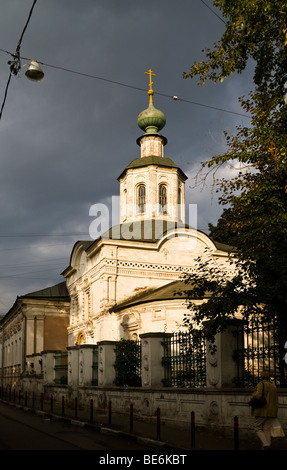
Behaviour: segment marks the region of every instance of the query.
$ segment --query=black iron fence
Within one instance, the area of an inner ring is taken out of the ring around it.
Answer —
[[[115,348],[115,385],[122,386],[141,386],[141,344],[139,341],[125,340],[121,340],[116,343]]]
[[[97,386],[98,384],[98,347],[96,344],[93,349],[93,353],[92,368],[92,385]]]
[[[237,345],[234,351],[234,356],[237,372],[234,382],[238,387],[254,387],[259,381],[262,370],[269,370],[276,386],[286,387],[287,379],[287,367],[286,362],[280,360],[278,330],[275,319],[268,322],[257,317],[245,322],[239,323],[234,333]],[[206,386],[206,342],[203,336],[198,330],[195,335],[193,331],[170,334],[164,334],[162,342],[164,353],[162,359],[162,363],[164,370],[163,386],[167,387],[190,388],[201,388]],[[115,343],[115,386],[141,386],[141,341],[122,340]],[[55,384],[67,384],[68,365],[66,352],[59,352],[54,355]],[[92,374],[91,385],[98,386],[98,346],[93,347]]]
[[[68,354],[69,353],[60,351],[54,354],[54,364],[55,378],[54,380],[56,384],[67,384],[68,380]]]
[[[259,317],[250,319],[248,322],[242,322],[234,333],[237,339],[237,347],[234,353],[234,358],[237,365],[237,376],[234,380],[236,384],[241,387],[253,387],[258,383],[262,371],[267,370],[270,372],[272,379],[277,386],[286,386],[287,373],[286,366],[280,358],[278,334],[278,327],[275,319],[269,321],[263,320]]]
[[[169,387],[204,387],[206,384],[206,342],[202,335],[198,332],[195,334],[191,332],[186,333],[175,333],[172,335],[165,335],[163,341],[164,355],[162,361],[164,368],[164,378],[163,385]]]

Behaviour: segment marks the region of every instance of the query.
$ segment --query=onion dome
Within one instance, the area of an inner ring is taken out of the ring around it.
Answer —
[[[165,116],[163,112],[155,108],[151,101],[148,108],[144,110],[138,115],[137,122],[138,125],[145,133],[152,134],[158,133],[166,124],[166,120]]]

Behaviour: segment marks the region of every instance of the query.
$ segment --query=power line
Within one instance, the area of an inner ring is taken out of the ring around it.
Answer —
[[[102,77],[90,74],[67,68],[50,64],[37,60],[38,63],[44,66],[64,71],[70,73],[82,76],[89,78],[98,80],[117,85],[125,87],[139,91],[146,92],[146,88],[143,88],[125,83],[118,81]],[[155,91],[154,94],[165,97],[169,98],[175,101],[179,101],[198,106],[204,107],[222,112],[240,116],[247,118],[251,117],[247,115],[239,112],[237,112],[218,107],[205,104],[181,98],[175,95],[171,95]],[[12,55],[11,52],[5,50],[0,47],[0,51]],[[21,57],[22,60],[31,60],[25,57]]]
[[[209,5],[204,2],[204,0],[201,0],[202,3],[218,18],[226,25],[226,22],[222,19],[223,18],[219,16]]]
[[[29,274],[34,274],[51,271],[55,271],[55,267],[47,269],[46,269],[34,271],[24,272],[23,273],[11,274],[0,275],[0,279],[5,278],[3,279],[14,278],[22,278],[22,276],[31,275]]]
[[[67,243],[62,243],[64,244],[57,244],[41,245],[35,244],[37,245],[31,245],[30,244],[29,249],[37,248],[35,249],[40,249],[50,247],[62,247],[67,246]],[[27,246],[25,244],[25,246],[9,248],[0,248],[0,251],[8,251],[23,250],[27,250]]]
[[[4,98],[2,104],[0,112],[0,119],[1,121],[3,110],[5,105],[8,92],[8,90],[10,83],[11,79],[11,75],[10,73],[8,80],[8,82],[7,82],[4,94]]]
[[[99,80],[118,85],[126,87],[140,91],[146,92],[146,89],[131,85],[121,82],[101,77],[69,69],[59,66],[57,66],[38,61],[36,61],[40,64],[49,67],[62,70],[71,73]],[[185,99],[179,98],[175,95],[171,95],[158,92],[155,91],[154,94],[172,99],[176,101],[180,101],[195,105],[200,106],[206,107],[212,109],[245,117],[250,117],[245,114],[228,110],[225,109],[207,105],[193,101]],[[25,60],[30,60],[26,58]]]
[[[17,75],[21,67],[20,55],[20,51],[22,40],[29,23],[34,8],[37,0],[34,0],[33,4],[30,10],[26,23],[22,32],[16,48],[16,53],[14,54],[9,53],[14,57],[14,61],[9,61],[8,63],[10,66],[10,73],[5,90],[4,97],[1,107],[0,114],[0,120],[1,120],[3,112],[4,107],[6,102],[8,91],[12,75]]]
[[[59,264],[59,261],[63,260],[67,260],[67,257],[60,257],[62,258],[52,259],[47,259],[40,261],[35,261],[28,264],[27,264],[9,265],[1,264],[1,269],[10,269],[29,268],[37,266],[42,266],[40,267],[49,266],[54,266]]]
[[[29,22],[32,15],[33,10],[37,1],[38,0],[34,0],[33,4],[30,10],[27,21],[21,34],[16,51],[20,53],[20,49],[22,40],[25,32],[27,28]]]
[[[0,233],[0,238],[5,238],[30,237],[59,237],[78,236],[83,236],[81,235],[87,236],[88,234],[84,232],[82,233],[62,233],[58,234],[34,233],[12,233],[8,232],[10,233]]]
[[[246,118],[250,118],[251,117],[245,114],[217,107],[204,104],[189,100],[183,99],[176,97],[170,97],[176,100],[180,101],[207,108],[212,109],[223,112],[241,116]],[[162,94],[163,96],[167,96],[169,95],[164,95]],[[161,94],[161,93],[157,93],[158,94],[162,95]],[[156,95],[156,91],[155,93]]]

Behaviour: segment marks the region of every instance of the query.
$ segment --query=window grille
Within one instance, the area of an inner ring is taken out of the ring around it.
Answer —
[[[165,184],[160,184],[159,189],[159,208],[160,212],[166,212],[167,208],[167,189]]]
[[[144,184],[140,184],[137,189],[137,199],[138,199],[137,203],[138,213],[143,213],[145,212],[146,198],[146,189]]]

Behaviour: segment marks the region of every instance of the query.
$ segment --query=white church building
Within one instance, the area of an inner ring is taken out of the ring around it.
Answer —
[[[92,241],[78,241],[73,248],[70,259],[70,264],[62,273],[66,280],[66,286],[70,296],[70,318],[68,330],[68,342],[70,347],[76,344],[94,344],[106,340],[135,339],[145,332],[171,332],[183,330],[183,318],[187,311],[186,300],[179,293],[184,287],[180,280],[183,273],[195,269],[195,259],[204,254],[206,248],[224,269],[230,269],[228,260],[228,247],[214,242],[205,234],[186,224],[185,189],[186,174],[169,158],[164,156],[164,150],[167,140],[160,132],[166,124],[165,114],[154,107],[152,84],[150,75],[149,106],[138,115],[137,123],[143,134],[136,140],[140,149],[139,157],[129,163],[118,178],[120,186],[120,224],[109,229]],[[100,221],[95,219],[95,226]]]

